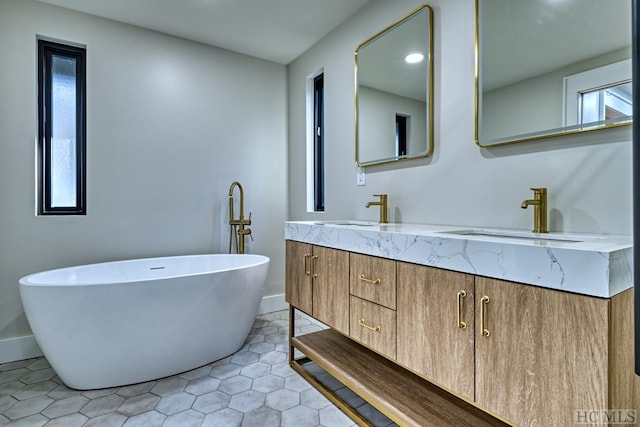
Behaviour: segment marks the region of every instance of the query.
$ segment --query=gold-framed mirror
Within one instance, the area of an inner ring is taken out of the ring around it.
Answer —
[[[433,146],[433,11],[428,5],[423,5],[406,16],[363,42],[355,49],[355,164],[360,167],[432,155]]]
[[[481,147],[489,147],[628,125],[632,122],[631,61],[631,0],[476,0],[476,98],[475,143]]]

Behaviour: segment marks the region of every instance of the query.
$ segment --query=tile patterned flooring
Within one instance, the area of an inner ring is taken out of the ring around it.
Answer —
[[[303,427],[307,426],[348,427],[356,425],[350,419],[294,371],[288,364],[288,310],[258,316],[244,346],[236,353],[226,358],[182,374],[138,384],[99,390],[81,391],[69,389],[61,382],[44,357],[8,363],[0,365],[0,427],[22,426],[73,427],[77,426],[128,427],[254,426],[258,427],[285,426]],[[378,426],[393,425],[389,420],[318,367],[312,365],[309,369],[346,401]],[[296,334],[314,332],[321,328],[299,315],[296,321]]]

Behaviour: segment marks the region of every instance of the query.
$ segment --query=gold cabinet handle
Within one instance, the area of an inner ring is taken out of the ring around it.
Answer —
[[[316,262],[318,258],[318,256],[315,256],[315,255],[311,257],[311,266],[312,278],[317,278],[318,275],[316,271]]]
[[[375,332],[380,332],[381,328],[381,326],[380,325],[374,326],[376,327],[367,324],[365,321],[365,319],[360,319],[359,322],[360,325]]]
[[[467,325],[466,324],[462,319],[462,299],[466,297],[466,291],[462,290],[460,290],[457,294],[458,313],[457,318],[457,327],[461,329],[465,329]]]
[[[305,275],[306,275],[310,276],[311,274],[310,265],[308,261],[311,256],[310,254],[305,254],[304,257],[304,265]]]
[[[487,337],[489,337],[491,333],[486,327],[485,324],[486,316],[485,309],[486,305],[490,302],[490,298],[486,295],[481,298],[480,317],[481,335]]]
[[[360,280],[366,283],[373,285],[377,285],[381,284],[381,278],[371,279],[366,278],[364,274],[361,274],[360,276]]]

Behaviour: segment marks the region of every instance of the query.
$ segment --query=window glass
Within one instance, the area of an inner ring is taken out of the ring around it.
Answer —
[[[38,126],[39,130],[38,147],[38,213],[42,215],[85,214],[86,183],[85,138],[86,133],[85,122],[85,59],[86,53],[84,48],[62,44],[45,40],[38,40]]]

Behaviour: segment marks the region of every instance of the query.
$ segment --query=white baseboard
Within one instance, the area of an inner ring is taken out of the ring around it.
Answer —
[[[0,340],[0,364],[42,356],[43,354],[33,335],[25,336]],[[285,301],[285,294],[277,294],[263,297],[260,305],[258,314],[261,314],[288,309],[288,305]]]
[[[285,294],[277,294],[263,297],[261,303],[259,307],[258,314],[262,314],[288,309],[289,305],[285,302]]]
[[[5,363],[42,356],[43,354],[33,335],[25,336],[0,340],[0,363]]]

